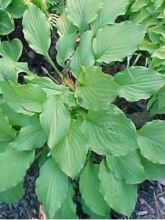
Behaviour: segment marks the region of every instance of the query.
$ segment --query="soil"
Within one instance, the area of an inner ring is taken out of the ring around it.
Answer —
[[[25,191],[23,199],[17,203],[11,205],[9,204],[0,204],[0,219],[31,219],[35,218],[40,219],[44,219],[46,218],[39,202],[36,197],[35,192],[35,181],[38,175],[38,165],[34,164],[31,169],[27,172],[24,185]],[[146,181],[139,186],[139,195],[135,211],[132,215],[132,218],[139,219],[158,219],[165,219],[165,186],[157,182]],[[23,54],[20,61],[24,62],[28,62],[29,68],[35,73],[41,76],[45,76],[46,74],[43,67],[47,69],[50,74],[55,77],[55,73],[48,63],[46,62],[42,56],[37,54],[32,50],[28,46],[26,42],[22,33],[22,29],[21,22],[18,20],[16,24],[16,31],[9,36],[10,40],[16,37],[20,38],[24,46]],[[147,100],[142,100],[135,103],[129,103],[124,99],[118,98],[115,104],[124,111],[127,116],[132,119],[137,128],[142,127],[146,122],[150,120],[149,114],[147,111]],[[121,71],[125,66],[125,62],[121,63],[117,62],[114,66],[103,66],[104,72],[114,75],[117,72]],[[77,185],[74,181],[74,187],[76,191],[75,197],[75,201],[77,204],[77,212],[80,218],[84,219],[89,217],[83,212],[80,202],[79,204],[80,196]],[[52,44],[49,53],[55,63],[55,56],[56,58],[55,45],[58,38],[55,32],[52,36]],[[125,217],[118,214],[112,211],[111,217],[114,219],[125,219]],[[164,120],[165,118],[164,116],[155,116],[158,118]],[[144,60],[140,60],[138,65],[144,64]],[[23,80],[23,72],[20,76],[20,80]],[[101,158],[95,158],[97,161]]]

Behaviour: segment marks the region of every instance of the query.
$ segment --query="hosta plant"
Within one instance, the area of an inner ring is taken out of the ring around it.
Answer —
[[[144,39],[139,48],[143,51],[147,51],[150,56],[149,55],[148,61],[148,65],[152,68],[158,71],[163,74],[165,74],[165,15],[164,11],[165,7],[165,3],[164,0],[155,1],[153,0],[138,0],[134,1],[130,1],[130,8],[128,12],[130,19],[135,21],[140,24],[144,25],[147,31]],[[165,114],[165,108],[164,104],[163,97],[165,97],[165,91],[163,86],[152,98],[149,103],[148,108],[150,111],[150,115],[152,116],[158,114]]]
[[[18,62],[22,49],[22,44],[18,39],[2,42],[0,46],[2,58],[0,60],[4,67],[0,69],[0,175],[0,202],[13,202],[21,198],[24,178],[27,170],[35,161],[39,161],[40,172],[36,184],[36,193],[39,200],[42,204],[48,218],[77,218],[76,205],[74,201],[78,199],[84,212],[92,218],[108,218],[112,209],[129,217],[134,209],[137,199],[138,184],[146,179],[157,180],[165,177],[165,158],[164,141],[165,122],[160,120],[150,121],[137,131],[134,124],[114,103],[117,97],[122,97],[131,103],[143,99],[147,99],[157,92],[164,84],[164,76],[153,69],[137,66],[128,66],[114,76],[104,73],[101,67],[103,63],[108,64],[113,64],[117,61],[122,61],[136,51],[144,38],[145,32],[143,26],[127,21],[115,23],[117,16],[125,14],[129,1],[95,0],[68,0],[64,11],[57,23],[59,39],[56,45],[58,67],[52,60],[49,54],[51,39],[50,25],[46,16],[38,7],[30,3],[23,16],[23,30],[25,38],[31,48],[39,54],[44,56],[47,61],[54,69],[55,77],[48,73],[49,77],[39,77],[28,70],[27,64]],[[18,83],[19,72],[26,72],[23,84]],[[80,192],[81,197],[77,198],[75,188]]]

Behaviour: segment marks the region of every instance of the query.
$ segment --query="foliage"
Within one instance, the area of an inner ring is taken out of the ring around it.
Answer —
[[[134,54],[138,49],[145,36],[145,30],[143,26],[130,21],[115,23],[117,17],[124,14],[127,9],[129,1],[125,0],[120,5],[118,1],[104,0],[68,0],[65,9],[57,23],[59,38],[56,46],[57,52],[57,60],[63,69],[61,73],[49,56],[49,49],[51,41],[51,28],[46,15],[41,8],[30,2],[23,16],[23,30],[25,38],[31,48],[43,56],[55,70],[58,79],[45,77],[40,78],[29,70],[26,63],[18,62],[22,52],[22,44],[20,40],[4,41],[0,44],[0,90],[0,173],[0,201],[12,202],[21,197],[22,183],[27,170],[33,162],[39,159],[40,173],[36,183],[36,191],[38,198],[42,204],[46,213],[49,218],[77,218],[76,206],[73,200],[74,194],[73,181],[79,183],[82,207],[91,217],[100,218],[109,218],[111,209],[130,217],[136,205],[138,184],[146,179],[157,180],[165,177],[164,141],[165,121],[156,120],[148,123],[138,130],[136,130],[134,123],[114,104],[118,96],[132,102],[157,96],[161,91],[165,81],[163,75],[150,67],[128,66],[114,76],[105,74],[101,67],[103,63],[113,64],[117,61],[123,61],[126,57]],[[26,73],[24,77],[24,84],[18,84],[18,76],[20,72]],[[162,107],[162,97],[159,97],[158,112]],[[113,8],[111,17],[107,8]]]

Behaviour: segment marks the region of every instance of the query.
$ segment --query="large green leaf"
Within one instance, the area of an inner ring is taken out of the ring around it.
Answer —
[[[126,8],[126,7],[128,4],[128,0],[121,0],[103,0],[103,5],[98,17],[97,18],[92,25],[92,28],[96,31],[101,28],[108,24],[110,24],[114,23],[116,18],[120,15],[121,15],[125,14]]]
[[[72,33],[70,34],[66,34],[60,38],[59,39],[57,42],[56,46],[57,50],[57,60],[60,65],[63,66],[65,65],[65,61],[73,54],[75,48],[76,42],[76,33]]]
[[[24,12],[25,11],[27,7],[25,3],[25,1],[21,0],[14,0],[14,2],[13,0],[9,6],[8,6],[7,10],[12,16],[13,17],[17,19],[22,17]]]
[[[6,191],[7,190],[15,186],[22,181],[26,173],[34,159],[35,152],[34,151],[24,152],[17,152],[16,150],[9,148],[7,150],[2,153],[0,153],[0,177],[1,175],[0,184],[0,192]]]
[[[165,132],[165,121],[157,120],[156,120],[146,124],[146,125],[139,130],[138,131],[138,142],[140,149],[141,153],[145,158],[154,163],[163,164],[165,164],[165,156],[164,158],[165,152],[165,140],[164,136]]]
[[[17,82],[18,74],[16,67],[15,62],[14,63],[11,59],[7,58],[0,58],[0,80],[4,80],[11,81],[15,83]],[[0,91],[1,93],[1,89],[0,87]]]
[[[99,9],[100,11],[102,1],[98,0],[68,0],[67,3],[66,8],[67,14],[69,18],[75,26],[77,26],[80,30],[80,32],[82,32],[86,29],[87,25],[91,23],[91,22],[95,20],[98,15]]]
[[[66,11],[64,9],[64,11],[57,21],[58,34],[61,36],[65,35],[66,34],[70,34],[74,32],[75,32],[76,28],[71,22],[68,18],[67,15]]]
[[[89,110],[99,110],[107,108],[109,106],[110,102],[114,101],[117,96],[118,92],[118,86],[114,81],[112,76],[104,74],[101,69],[100,67],[89,67],[87,68],[83,68],[80,75],[79,74],[78,82],[78,86],[76,90],[76,98],[78,99],[78,103],[83,107]]]
[[[124,98],[129,101],[137,101],[141,99],[146,99],[148,98],[157,91],[164,85],[164,81],[163,76],[154,70],[148,68],[142,67],[131,67],[115,75],[115,81],[121,86],[119,92],[119,96]]]
[[[16,134],[16,133],[9,122],[9,120],[7,116],[5,115],[1,109],[0,107],[0,142],[6,142],[11,141],[15,138]]]
[[[22,53],[23,46],[20,40],[16,38],[10,41],[3,41],[0,45],[0,55],[6,58],[12,59],[14,61],[18,61],[18,60],[20,57]]]
[[[4,10],[5,9],[8,7],[8,4],[9,6],[12,1],[13,0],[0,0],[0,9]]]
[[[122,61],[123,58],[134,53],[138,48],[139,44],[140,44],[144,37],[145,32],[142,26],[129,22],[122,22],[122,23],[111,25],[113,26],[107,26],[103,28],[98,31],[96,37],[93,42],[93,48],[95,56],[96,61],[99,63],[106,62],[104,63],[109,63],[115,61]]]
[[[104,163],[103,161],[102,164],[100,166],[99,174],[100,184],[101,190],[105,200],[109,206],[115,210],[116,211],[129,217],[132,213],[135,207],[135,206],[137,199],[137,189],[136,185],[132,185],[124,183],[122,180],[116,179],[113,175],[108,169]]]
[[[43,128],[48,138],[48,146],[52,149],[63,140],[68,133],[70,128],[71,121],[71,117],[68,108],[61,102],[60,97],[61,96],[53,96],[48,98],[46,103],[44,107],[43,113],[40,116],[40,121]]]
[[[55,218],[55,216],[56,212],[60,209],[67,196],[68,190],[68,182],[67,178],[52,159],[48,159],[41,168],[39,177],[38,178],[36,184],[36,192],[39,200],[43,205],[43,206],[48,218]]]
[[[69,177],[74,178],[78,175],[80,171],[83,167],[86,160],[88,149],[88,147],[86,139],[80,128],[80,124],[79,121],[72,121],[72,123],[69,132],[66,137],[66,138],[56,145],[54,149],[53,150],[52,156],[53,156],[63,172],[67,174]],[[56,128],[59,129],[59,127]]]
[[[28,8],[25,12],[23,18],[23,30],[25,38],[29,44],[30,47],[38,53],[48,57],[48,50],[50,46],[51,41],[50,36],[50,26],[45,14],[36,6],[32,4],[29,4]]]
[[[42,147],[46,142],[46,137],[44,132],[41,126],[38,118],[36,117],[31,120],[29,120],[29,124],[28,124],[20,129],[19,133],[15,140],[9,145],[13,148],[14,148],[19,151],[26,151],[33,150],[37,148]]]
[[[153,163],[145,158],[142,157],[141,160],[145,171],[145,175],[146,179],[154,181],[159,180],[165,179],[165,165],[157,164]]]
[[[103,198],[103,196],[100,192],[99,185],[99,177],[98,179],[99,166],[91,163],[92,162],[88,162],[80,176],[80,188],[81,196],[83,199],[87,207],[91,209],[91,211],[101,216],[107,216],[108,218],[109,210],[110,212],[109,208],[105,202]]]
[[[14,187],[11,188],[6,191],[2,192],[0,192],[0,202],[2,203],[6,202],[4,203],[14,203],[19,201],[23,196],[23,192],[24,192],[23,188],[23,184],[21,181],[19,184]]]
[[[95,152],[102,155],[111,154],[115,156],[123,156],[129,154],[127,153],[133,151],[138,148],[136,137],[136,130],[131,120],[126,117],[123,112],[116,107],[114,106],[110,106],[108,110],[100,111],[89,111],[87,118],[84,124],[84,131],[88,140],[90,144],[90,148]]]
[[[0,87],[2,91],[4,98],[9,106],[15,111],[18,113],[22,113],[28,115],[32,115],[35,113],[40,113],[42,110],[43,104],[45,101],[46,97],[45,93],[41,90],[39,86],[27,84],[23,85],[19,85],[9,84],[9,83],[4,81],[0,81]]]
[[[129,153],[125,156],[119,157],[115,157],[108,155],[107,155],[106,159],[109,169],[113,174],[116,178],[124,180],[126,183],[131,184],[135,184],[143,182],[145,179],[145,175],[143,166],[142,166],[139,154],[135,151],[130,153]]]
[[[55,217],[55,219],[77,219],[76,212],[76,205],[73,201],[74,195],[74,191],[71,184],[70,186],[69,184],[68,193],[60,209],[56,212]]]
[[[84,67],[93,66],[95,62],[94,59],[92,48],[92,39],[93,35],[91,31],[85,31],[80,37],[80,44],[76,50],[76,51],[72,59],[71,66],[72,72],[73,70],[73,75],[77,78],[81,72],[83,65]]]
[[[34,85],[39,85],[42,89],[47,95],[48,96],[52,96],[60,94],[64,94],[64,93],[69,90],[68,89],[66,86],[57,84],[50,79],[51,78],[45,77],[38,77],[34,76],[36,77],[25,77],[26,81],[29,83],[36,84]]]
[[[0,11],[0,25],[1,23],[0,28],[0,34],[2,35],[6,35],[13,31],[14,31],[14,27],[15,27],[13,18],[12,18],[8,12],[1,10]]]

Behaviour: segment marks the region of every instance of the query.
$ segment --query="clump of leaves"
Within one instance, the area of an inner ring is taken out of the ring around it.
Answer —
[[[157,1],[151,0],[150,1],[146,0],[142,1],[141,0],[131,1],[131,6],[129,11],[130,19],[136,21],[136,22],[144,25],[147,31],[145,38],[141,44],[140,47],[141,50],[147,51],[150,55],[148,62],[150,67],[158,71],[163,74],[165,73],[165,48],[164,44],[165,40],[165,16],[164,12],[165,4],[164,0]],[[164,89],[165,88],[161,88],[161,89],[158,93],[154,95],[150,102],[148,106],[151,115],[160,114],[164,114],[165,112],[164,103],[161,102],[162,98],[161,97],[165,96]]]
[[[117,61],[121,61],[126,57],[133,54],[144,39],[145,33],[143,26],[127,21],[115,24],[116,17],[125,13],[128,4],[128,0],[118,1],[105,0],[101,1],[93,0],[68,0],[65,9],[58,22],[59,39],[56,46],[57,52],[57,61],[64,71],[60,72],[51,59],[48,52],[51,42],[50,33],[50,25],[46,16],[40,9],[33,4],[29,5],[23,16],[23,27],[24,35],[30,47],[46,59],[54,69],[58,77],[51,79],[47,77],[40,78],[29,71],[26,64],[18,62],[22,49],[21,43],[18,39],[8,42],[2,42],[0,51],[2,56],[0,60],[4,67],[0,71],[0,92],[1,96],[0,109],[0,119],[1,123],[0,132],[0,201],[11,202],[21,197],[22,183],[27,170],[36,158],[40,158],[40,173],[36,183],[36,191],[38,198],[42,204],[46,213],[49,218],[77,218],[76,207],[73,201],[74,193],[72,180],[76,180],[79,184],[81,196],[81,202],[84,212],[95,218],[108,218],[111,208],[120,213],[130,216],[134,209],[137,198],[137,185],[147,179],[156,180],[165,177],[164,137],[165,121],[156,120],[148,123],[137,131],[133,123],[118,107],[113,104],[117,97],[122,97],[131,102],[137,101],[141,99],[147,99],[157,92],[164,84],[163,75],[149,68],[135,66],[129,67],[113,76],[105,74],[100,66],[104,63],[113,63]],[[19,71],[26,72],[25,85],[17,83]],[[96,155],[100,155],[101,161],[96,161]],[[40,149],[39,154],[35,155],[36,149]]]

